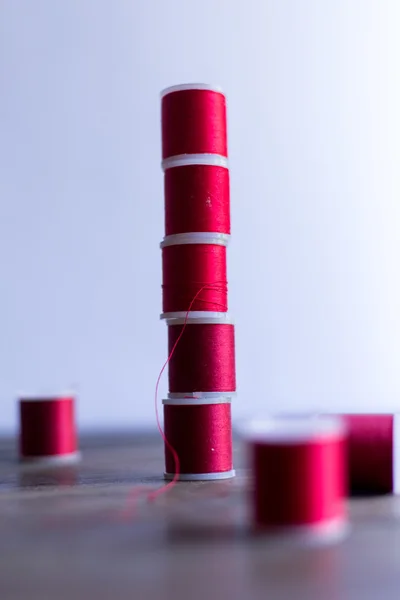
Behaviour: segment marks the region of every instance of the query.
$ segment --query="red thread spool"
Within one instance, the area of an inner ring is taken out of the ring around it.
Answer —
[[[230,234],[230,201],[229,170],[223,167],[206,165],[189,165],[165,170],[164,179],[165,211],[165,234],[169,235],[188,232],[218,232]]]
[[[188,84],[168,88],[162,92],[162,155],[163,159],[178,155],[191,154],[215,154],[227,157],[226,106],[226,100],[224,94],[219,90],[205,84]]]
[[[190,305],[192,311],[227,311],[227,278],[226,247],[222,245],[212,244],[198,244],[168,245],[162,248],[163,280],[163,313],[186,311]],[[201,294],[197,293],[202,289]],[[168,242],[168,237],[164,242]]]
[[[166,438],[178,454],[180,465],[179,478],[183,480],[198,480],[221,479],[229,478],[234,476],[232,461],[231,405],[227,399],[221,398],[205,404],[173,400],[164,400],[164,431]],[[174,459],[167,445],[165,445],[165,461],[166,467],[165,476],[168,480],[173,478],[175,471]]]
[[[348,431],[348,461],[349,487],[351,492],[357,493],[387,494],[400,492],[400,480],[398,472],[400,467],[400,447],[399,426],[397,415],[389,414],[349,414],[343,415]]]
[[[298,535],[307,539],[333,537],[343,533],[346,520],[346,471],[345,430],[340,420],[331,418],[309,419],[297,419],[277,418],[250,426],[247,433],[249,443],[252,470],[254,475],[254,488],[252,498],[254,527],[258,530],[265,530],[272,533],[285,533]]]
[[[186,325],[182,323],[184,319],[168,326],[168,345],[170,354],[184,326],[183,333],[169,362],[169,390],[173,393],[214,392],[228,393],[236,391],[235,358],[234,325],[227,323],[227,319],[213,320],[188,318]]]
[[[19,403],[20,417],[20,459],[24,461],[35,462],[43,464],[54,464],[62,462],[75,462],[79,457],[77,446],[77,439],[75,423],[75,402],[73,397],[55,396],[49,397],[22,398]]]

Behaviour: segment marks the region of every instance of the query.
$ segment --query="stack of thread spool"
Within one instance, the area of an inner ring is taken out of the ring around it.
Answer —
[[[164,401],[164,431],[167,441],[165,449],[165,478],[170,479],[176,476],[177,466],[169,446],[173,447],[179,458],[179,478],[183,480],[203,480],[229,478],[234,476],[232,457],[231,399],[236,390],[234,326],[228,313],[226,252],[230,234],[230,200],[226,116],[226,99],[220,89],[203,84],[191,84],[172,87],[162,91],[162,166],[164,173],[165,219],[165,237],[161,244],[163,271],[163,317],[168,325],[169,369],[169,395]]]
[[[256,421],[247,426],[244,431],[252,475],[250,503],[253,527],[257,532],[266,532],[307,542],[322,542],[340,540],[347,532],[347,520],[346,499],[349,494],[398,494],[400,490],[400,417],[396,414],[341,414],[312,413],[305,415],[283,415],[272,417],[265,421]]]

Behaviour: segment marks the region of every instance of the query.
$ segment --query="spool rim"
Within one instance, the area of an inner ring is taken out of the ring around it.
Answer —
[[[20,456],[19,461],[21,469],[27,469],[41,467],[62,465],[75,464],[80,461],[82,456],[80,451],[76,451],[68,453],[57,455],[35,456]]]
[[[316,440],[324,440],[341,438],[345,435],[346,429],[344,422],[339,416],[324,416],[316,415],[311,417],[297,417],[293,418],[282,416],[274,416],[261,420],[253,420],[246,423],[241,429],[242,436],[249,442],[254,443],[281,445],[286,445],[312,442]]]
[[[188,398],[186,399],[196,399],[203,400],[216,398],[221,397],[229,397],[231,398],[237,395],[236,391],[209,392],[208,392],[200,391],[196,392],[192,392],[182,393],[183,392],[168,393],[167,399],[171,400]]]
[[[230,469],[232,470],[227,471],[211,473],[179,473],[178,480],[183,481],[206,481],[220,479],[228,479],[232,478],[236,476],[235,469]],[[168,480],[172,480],[176,475],[172,473],[164,472],[164,478]]]
[[[212,84],[202,83],[187,83],[185,84],[178,84],[164,88],[160,93],[160,97],[161,99],[168,95],[176,92],[192,90],[199,90],[210,91],[218,93],[225,95],[221,87],[222,86]]]
[[[222,167],[228,169],[229,165],[227,156],[209,153],[194,153],[192,154],[186,154],[174,155],[164,158],[161,163],[161,167],[163,171],[172,168],[195,165],[212,166]]]
[[[348,535],[350,528],[347,518],[342,516],[333,518],[328,520],[310,524],[293,526],[279,526],[271,528],[263,526],[262,524],[254,524],[255,533],[270,536],[275,543],[278,540],[282,541],[295,542],[301,545],[323,545],[343,540]]]
[[[183,398],[167,398],[162,400],[162,404],[165,406],[197,406],[210,405],[231,404],[233,399],[229,396],[225,396],[221,393],[220,395],[212,398],[205,398],[189,397]]]
[[[234,320],[228,313],[211,311],[179,311],[175,312],[170,312],[160,314],[160,320],[165,320],[167,325],[170,326],[186,324],[219,324],[234,325]]]
[[[183,233],[172,234],[164,237],[160,244],[161,249],[172,246],[181,245],[193,245],[197,244],[206,245],[215,245],[228,246],[231,237],[229,233],[215,232],[185,232]]]
[[[66,392],[54,394],[44,394],[42,395],[38,394],[32,395],[34,394],[18,394],[18,399],[20,403],[31,402],[41,402],[75,400],[76,392],[66,391]]]

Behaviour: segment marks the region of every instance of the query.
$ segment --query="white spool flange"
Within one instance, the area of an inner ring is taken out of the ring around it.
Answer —
[[[182,91],[193,90],[199,90],[212,91],[218,93],[225,94],[220,86],[210,84],[202,83],[188,83],[186,84],[181,84],[167,87],[161,91],[160,96],[162,98],[169,94]]]
[[[228,158],[219,154],[204,153],[200,154],[184,154],[171,156],[162,160],[161,165],[163,171],[164,171],[170,168],[181,167],[193,165],[200,165],[221,167],[228,169],[229,167]]]
[[[214,480],[229,479],[235,477],[235,470],[232,470],[224,472],[206,473],[196,473],[192,474],[186,473],[179,473],[178,479],[181,481],[207,481]],[[164,472],[164,478],[168,480],[172,480],[176,476],[172,473]]]
[[[71,465],[79,463],[81,459],[81,452],[77,451],[77,452],[70,453],[62,455],[35,456],[29,457],[21,457],[19,460],[20,468],[24,470],[32,470],[47,467],[66,465]]]
[[[220,394],[220,395],[213,398],[199,398],[195,397],[177,398],[171,398],[163,399],[162,402],[163,405],[179,406],[195,406],[208,405],[227,404],[231,404],[231,397]]]
[[[223,391],[215,392],[203,392],[197,391],[199,392],[175,393],[168,393],[167,397],[170,400],[195,399],[198,400],[206,400],[204,401],[215,399],[221,397],[228,397],[232,398],[232,397],[236,396],[236,391],[231,391],[227,392]]]
[[[222,324],[233,325],[234,323],[233,318],[228,313],[209,311],[191,311],[189,312],[181,311],[176,312],[162,313],[159,319],[165,320],[168,326],[178,325],[187,323],[187,325],[191,324]]]
[[[184,233],[174,234],[166,236],[160,244],[160,248],[162,249],[169,246],[184,245],[196,245],[200,244],[207,245],[215,245],[228,246],[230,239],[230,234],[215,232],[186,232]]]
[[[292,418],[278,415],[266,419],[250,421],[241,428],[242,436],[250,442],[259,443],[266,442],[285,445],[296,444],[300,442],[311,442],[315,439],[327,438],[327,439],[345,435],[346,429],[344,422],[340,417],[332,416],[333,415],[310,418],[306,416],[296,417]]]

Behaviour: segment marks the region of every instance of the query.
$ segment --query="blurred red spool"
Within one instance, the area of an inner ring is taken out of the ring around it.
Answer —
[[[163,313],[186,311],[190,308],[193,311],[214,311],[223,312],[228,310],[227,281],[226,246],[217,244],[188,244],[166,246],[162,248],[163,280]],[[203,289],[204,286],[210,286]]]
[[[166,438],[178,454],[180,464],[179,478],[183,480],[198,480],[221,479],[229,478],[234,476],[232,461],[231,405],[229,400],[225,398],[213,400],[204,400],[205,403],[200,403],[193,400],[164,400],[164,431]],[[165,448],[165,475],[166,479],[173,479],[175,472],[175,464],[173,456],[166,443]]]
[[[75,401],[73,397],[52,397],[22,398],[19,403],[20,417],[20,460],[45,464],[54,464],[62,462],[75,462],[79,457],[75,420]]]
[[[168,331],[168,346],[170,354],[184,328],[182,335],[169,362],[169,392],[174,393],[213,392],[227,393],[236,391],[235,356],[234,325],[227,323],[225,319],[207,322],[207,318],[201,319],[193,319],[189,318],[185,324],[169,324]]]
[[[162,155],[163,159],[186,154],[214,154],[227,157],[226,104],[225,96],[221,91],[204,84],[188,84],[169,88],[163,91],[161,108],[162,118]]]
[[[253,522],[255,529],[272,533],[286,534],[313,539],[322,537],[323,539],[340,537],[345,530],[346,516],[346,476],[345,429],[339,419],[293,419],[277,418],[250,426],[247,433],[252,471],[254,476],[254,488],[252,492]]]
[[[349,486],[351,493],[389,494],[400,492],[396,466],[400,468],[399,455],[399,441],[397,421],[397,415],[389,414],[347,414],[342,416],[346,424],[348,432],[348,464]]]
[[[165,170],[164,179],[165,211],[165,235],[169,235],[190,232],[217,232],[230,234],[230,203],[229,170],[224,167],[205,165],[189,165]]]

